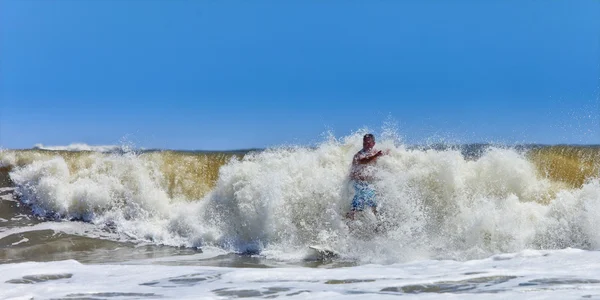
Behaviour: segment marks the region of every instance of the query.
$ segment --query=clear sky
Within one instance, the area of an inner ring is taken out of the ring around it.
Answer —
[[[105,0],[0,0],[0,146],[7,148],[31,148],[34,144],[65,145],[72,143],[119,144],[123,139],[145,148],[194,149],[218,150],[313,143],[322,139],[322,133],[329,130],[339,137],[366,126],[378,131],[386,120],[395,120],[399,132],[410,144],[436,139],[460,142],[505,142],[600,144],[600,0],[560,1],[496,0],[484,1],[385,1],[338,1],[308,0],[299,1]]]

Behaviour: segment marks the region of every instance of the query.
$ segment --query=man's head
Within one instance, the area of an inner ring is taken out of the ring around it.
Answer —
[[[363,149],[368,150],[372,149],[374,147],[375,143],[375,139],[374,135],[369,133],[370,134],[365,134],[363,138]]]

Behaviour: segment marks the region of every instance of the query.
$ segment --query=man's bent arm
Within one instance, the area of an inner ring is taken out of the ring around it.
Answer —
[[[383,155],[382,151],[378,151],[377,153],[369,157],[361,158],[360,158],[357,160],[359,164],[366,164],[371,162],[380,156]]]

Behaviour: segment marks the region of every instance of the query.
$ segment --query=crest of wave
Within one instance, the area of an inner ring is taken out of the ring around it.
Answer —
[[[84,151],[107,152],[114,152],[128,150],[128,147],[113,145],[90,145],[82,143],[76,143],[63,146],[47,146],[42,144],[38,144],[34,145],[33,149],[47,150],[58,151]]]

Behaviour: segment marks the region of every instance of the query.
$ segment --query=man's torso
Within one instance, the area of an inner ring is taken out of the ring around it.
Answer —
[[[352,166],[351,175],[351,179],[358,181],[370,182],[373,180],[374,170],[374,164],[372,161],[371,163],[361,164],[359,160],[372,156],[372,155],[378,151],[373,148],[369,150],[363,149],[356,153],[353,159]]]

